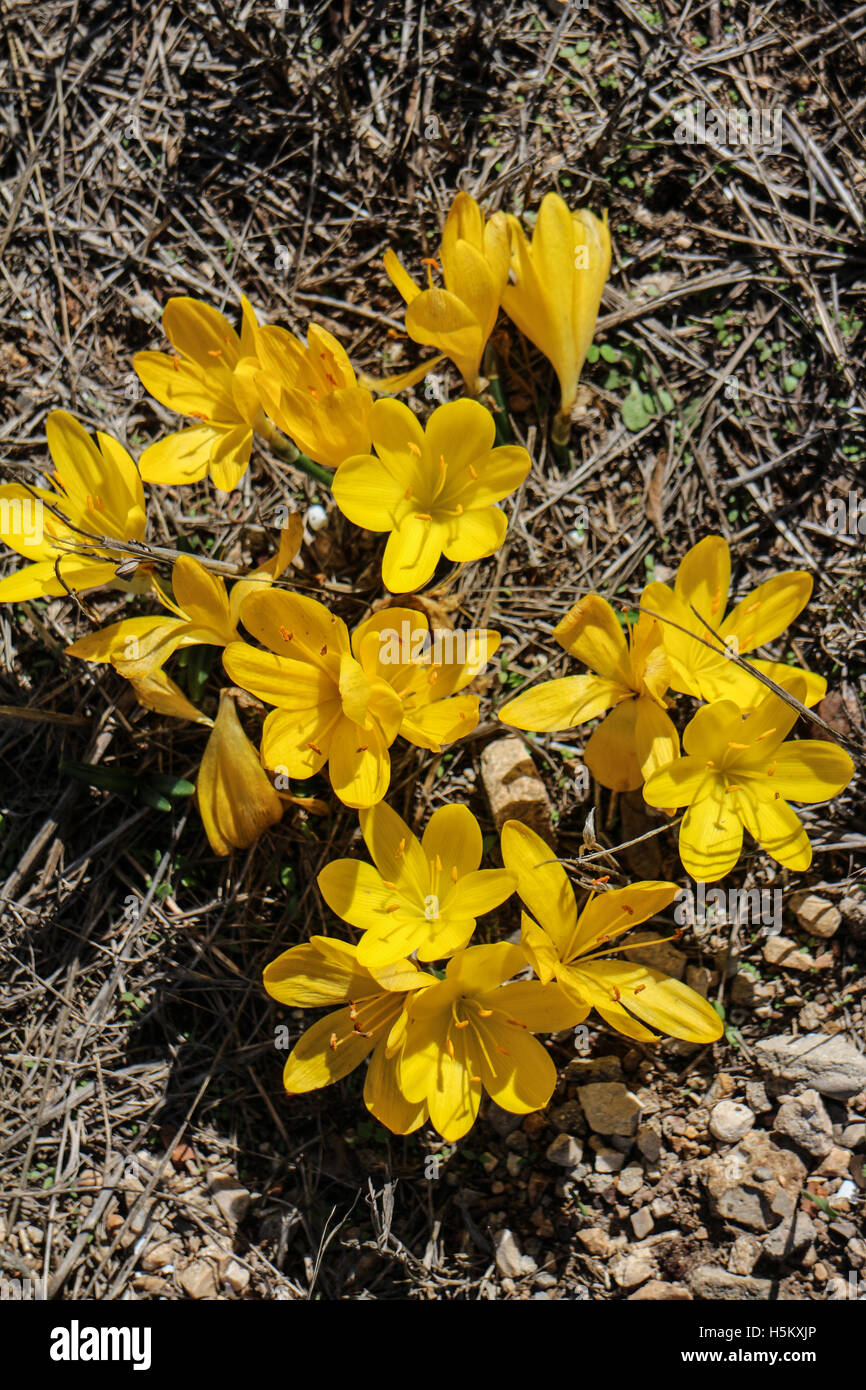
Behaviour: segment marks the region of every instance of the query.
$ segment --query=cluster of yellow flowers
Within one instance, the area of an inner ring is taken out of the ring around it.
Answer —
[[[478,727],[480,697],[466,690],[500,645],[497,631],[475,632],[466,645],[417,659],[429,634],[428,618],[410,606],[376,610],[352,632],[326,606],[279,583],[303,542],[300,516],[290,515],[271,559],[226,585],[227,566],[180,554],[167,587],[157,574],[158,552],[147,546],[144,483],[175,487],[209,478],[222,492],[236,488],[249,464],[255,437],[330,485],[337,506],[353,524],[387,534],[382,579],[392,594],[408,594],[429,582],[442,558],[462,564],[497,552],[508,528],[501,504],[525,479],[532,463],[524,447],[496,444],[496,423],[485,403],[481,359],[501,308],[553,364],[561,389],[554,439],[566,438],[611,259],[607,221],[546,195],[529,244],[517,219],[497,212],[487,222],[474,199],[461,192],[447,214],[440,252],[444,288],[434,283],[435,260],[422,289],[389,250],[384,267],[405,302],[407,335],[438,352],[414,370],[379,381],[357,377],[343,346],[320,325],[309,324],[306,344],[283,328],[261,325],[245,298],[239,335],[219,310],[189,298],[170,299],[162,320],[174,353],[139,352],[134,369],[152,397],[193,423],[147,447],[138,463],[108,434],[91,437],[68,413],[55,411],[46,425],[53,472],[46,486],[0,485],[0,538],[30,563],[0,582],[0,601],[18,601],[112,587],[154,595],[162,612],[125,619],[73,642],[69,654],[117,669],[145,708],[209,728],[195,791],[210,845],[220,856],[249,846],[293,804],[322,808],[289,787],[326,769],[336,797],[356,810],[375,866],[346,859],[327,865],[318,882],[327,904],[363,934],[357,946],[322,936],[287,951],[265,971],[266,989],[292,1006],[341,1005],[302,1036],[286,1065],[286,1088],[304,1092],[342,1077],[369,1054],[365,1096],[369,1109],[395,1132],[408,1133],[429,1118],[447,1140],[465,1133],[477,1113],[482,1087],[502,1106],[520,1113],[546,1105],[556,1079],[553,1061],[532,1033],[569,1028],[592,1009],[626,1036],[647,1041],[663,1033],[705,1043],[721,1035],[720,1018],[699,994],[657,972],[619,959],[616,939],[670,905],[676,885],[657,881],[602,891],[578,914],[572,888],[548,845],[515,821],[502,829],[503,870],[481,870],[481,832],[469,809],[453,804],[436,810],[420,843],[385,801],[395,739],[437,752]],[[590,670],[526,690],[499,710],[501,720],[528,731],[565,730],[610,711],[586,744],[585,762],[599,783],[616,791],[643,787],[647,804],[672,812],[683,806],[679,853],[688,872],[703,882],[721,878],[738,860],[744,827],[776,860],[797,869],[811,862],[809,839],[787,799],[811,803],[837,794],[854,774],[848,753],[826,742],[785,742],[798,712],[750,673],[755,669],[810,706],[825,692],[821,677],[784,664],[730,661],[777,638],[808,602],[812,580],[798,571],[769,580],[727,613],[731,560],[725,540],[711,535],[685,556],[673,586],[649,584],[629,625],[596,593],[582,598],[554,630],[559,643]],[[232,690],[221,690],[215,720],[200,712],[165,669],[174,652],[200,644],[220,648],[229,680],[270,707],[258,750],[241,726]],[[425,424],[392,395],[420,380],[445,356],[456,365],[470,395],[437,407]],[[470,945],[477,919],[517,891],[526,908],[520,944]],[[680,743],[668,691],[703,700]],[[383,641],[395,628],[405,634],[395,656]],[[435,974],[413,960],[448,963]]]
[[[480,869],[483,835],[467,807],[450,803],[433,812],[420,842],[385,801],[360,814],[362,832],[373,863],[348,858],[329,863],[317,878],[324,899],[337,915],[363,933],[357,945],[321,936],[285,952],[265,970],[265,988],[280,1002],[297,1007],[338,1006],[305,1032],[287,1060],[283,1080],[288,1093],[306,1093],[342,1078],[370,1056],[363,1097],[370,1112],[393,1132],[406,1135],[429,1119],[445,1140],[460,1139],[474,1123],[484,1090],[504,1109],[523,1114],[546,1106],[557,1080],[552,1056],[532,1034],[570,1029],[586,1020],[592,1008],[616,1031],[647,1043],[665,1032],[695,1043],[709,1043],[720,1037],[723,1023],[711,1005],[692,989],[654,969],[615,958],[617,939],[670,905],[678,889],[672,882],[644,882],[594,895],[580,913],[566,873],[540,836],[517,820],[505,823],[500,839],[504,870]],[[516,891],[524,907],[520,942],[470,945],[478,916],[496,908]],[[424,963],[447,959],[446,969],[429,974],[410,958]]]

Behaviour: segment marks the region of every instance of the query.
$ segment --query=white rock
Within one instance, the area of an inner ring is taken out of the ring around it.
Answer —
[[[640,1101],[620,1082],[600,1082],[579,1086],[578,1093],[582,1109],[590,1126],[596,1133],[631,1137],[636,1134],[641,1112]]]
[[[866,1087],[866,1057],[841,1034],[832,1036],[822,1033],[813,1033],[800,1036],[778,1035],[755,1043],[755,1058],[779,1094],[780,1090],[794,1087],[813,1088],[825,1096],[844,1100],[852,1098]]]
[[[783,1102],[778,1111],[774,1123],[774,1131],[792,1140],[803,1150],[816,1158],[827,1158],[833,1147],[833,1125],[820,1096],[816,1090],[810,1089]]]
[[[510,1229],[504,1227],[495,1233],[494,1239],[495,1259],[498,1270],[504,1276],[511,1278],[520,1278],[526,1275],[535,1273],[537,1269],[536,1263],[530,1256],[522,1255]]]
[[[718,1141],[726,1143],[737,1143],[747,1134],[754,1124],[755,1116],[748,1106],[731,1100],[722,1100],[713,1108],[709,1123],[709,1131]]]

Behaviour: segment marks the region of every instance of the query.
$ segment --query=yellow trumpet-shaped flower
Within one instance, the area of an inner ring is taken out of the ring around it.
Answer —
[[[127,588],[116,580],[115,571],[126,554],[96,547],[88,537],[105,537],[134,542],[143,539],[146,526],[145,498],[139,472],[126,450],[108,435],[98,431],[95,442],[70,414],[56,410],[47,417],[46,434],[54,469],[47,487],[28,488],[14,482],[0,486],[0,540],[31,563],[0,581],[0,602],[22,601],[39,597],[58,597],[70,590],[80,592],[106,585]]]
[[[647,586],[641,600],[642,606],[669,621],[663,622],[663,636],[671,667],[671,684],[674,689],[706,700],[731,699],[743,709],[752,708],[762,697],[765,687],[744,669],[729,660],[729,655],[744,655],[778,638],[806,606],[813,588],[812,578],[806,571],[791,571],[767,579],[727,612],[731,572],[729,544],[720,536],[707,536],[688,551],[678,568],[673,590],[659,581]],[[806,688],[804,703],[812,707],[826,694],[826,681],[820,675],[786,663],[750,658],[751,664],[782,686],[795,676],[804,679]],[[714,644],[713,650],[695,637]]]
[[[390,248],[384,256],[385,271],[407,304],[405,321],[407,333],[416,343],[432,346],[455,363],[470,395],[477,395],[480,388],[479,372],[484,348],[493,329],[508,276],[510,260],[508,229],[505,215],[497,211],[486,223],[477,202],[463,191],[456,196],[446,218],[440,251],[445,289],[434,286],[432,271],[436,261],[427,260],[428,288],[419,287]],[[417,371],[375,383],[379,390],[399,390],[419,376]],[[421,370],[422,374],[435,363],[427,362]]]
[[[404,1011],[408,1000],[435,980],[422,972],[410,960],[401,960],[381,970],[370,971],[359,964],[356,947],[335,939],[318,936],[283,953],[264,970],[264,987],[278,1002],[295,1007],[341,1006],[305,1031],[286,1061],[283,1080],[289,1094],[306,1093],[342,1079],[370,1055],[363,1096],[368,1109],[395,1133],[406,1134],[418,1128],[427,1118],[426,1102],[409,1103],[397,1088],[397,1064],[401,1043]]]
[[[740,854],[744,827],[775,860],[796,871],[808,868],[813,850],[801,821],[788,802],[814,803],[829,800],[849,784],[855,769],[850,755],[839,746],[820,740],[784,741],[799,716],[786,702],[770,692],[743,718],[742,708],[729,699],[702,706],[683,733],[684,755],[647,779],[643,794],[650,806],[688,808],[679,829],[679,855],[688,873],[697,881],[716,881],[735,866]],[[803,702],[805,682],[800,678],[791,682],[791,693]]]
[[[403,713],[399,734],[415,746],[435,751],[471,733],[478,726],[479,696],[460,692],[481,673],[500,645],[500,634],[491,630],[430,630],[427,616],[413,609],[391,607],[375,613],[354,631],[352,645],[367,675],[385,680],[400,697]]]
[[[629,947],[620,938],[671,904],[678,890],[675,884],[661,881],[645,881],[593,896],[578,915],[574,892],[565,872],[541,837],[516,820],[505,823],[501,837],[503,861],[518,877],[517,891],[528,911],[523,915],[522,944],[542,982],[556,981],[565,995],[580,1009],[579,1022],[594,1008],[609,1026],[628,1037],[643,1041],[656,1041],[664,1033],[696,1043],[710,1043],[722,1035],[722,1019],[699,993],[657,970],[616,957],[616,953]]]
[[[353,652],[345,623],[321,604],[305,596],[275,590],[251,594],[244,600],[242,618],[245,628],[268,649],[263,652],[244,642],[232,642],[223,654],[224,665],[232,681],[275,707],[265,721],[261,753],[266,766],[297,779],[310,778],[327,763],[334,792],[345,804],[357,808],[371,806],[383,798],[390,780],[389,748],[400,728],[404,711],[399,696],[384,680],[368,674]]]
[[[656,769],[671,761],[679,751],[678,733],[666,711],[670,668],[659,621],[641,614],[626,636],[611,606],[597,594],[581,598],[554,630],[554,637],[568,653],[585,663],[593,674],[554,679],[519,695],[499,710],[499,718],[505,723],[530,731],[564,731],[611,710],[589,739],[583,758],[598,783],[615,791],[635,790]]]
[[[226,856],[235,848],[246,848],[253,844],[263,832],[282,818],[283,804],[261,764],[258,754],[242,728],[232,696],[224,689],[220,695],[219,710],[206,746],[196,782],[196,801],[210,845],[217,855]]]
[[[354,858],[332,861],[319,873],[318,885],[326,902],[341,918],[364,932],[358,946],[358,962],[369,969],[384,967],[416,952],[420,961],[441,959],[466,946],[475,928],[477,916],[495,909],[513,893],[517,878],[505,870],[481,870],[482,836],[478,822],[467,807],[455,804],[440,807],[432,814],[420,843],[401,817],[384,802],[360,813],[361,830],[375,866]]]
[[[520,947],[506,943],[470,947],[450,957],[444,980],[415,995],[407,1004],[407,1019],[397,1066],[398,1087],[408,1103],[427,1103],[433,1125],[446,1141],[460,1139],[475,1122],[483,1089],[505,1110],[521,1115],[545,1107],[556,1084],[556,1067],[543,1045],[532,1035],[534,1031],[557,1031],[579,1022],[584,1015],[555,983],[512,979],[526,968],[527,958]]]
[[[527,450],[513,445],[494,448],[495,426],[491,413],[477,402],[465,399],[441,405],[432,413],[425,430],[406,405],[387,399],[374,402],[370,414],[371,437],[376,454],[345,459],[333,479],[333,494],[342,512],[354,523],[373,531],[390,531],[383,559],[383,582],[393,592],[405,593],[429,582],[443,553],[450,561],[465,562],[490,556],[501,546],[507,527],[506,515],[496,504],[520,486],[531,469]]]
[[[261,368],[254,378],[264,408],[269,417],[308,457],[325,466],[335,468],[348,457],[369,452],[371,438],[369,417],[372,400],[370,391],[359,385],[347,354],[337,339],[317,324],[309,324],[307,345],[283,328],[269,326],[259,330],[256,341]]]
[[[154,443],[143,453],[140,463],[143,480],[163,485],[192,483],[210,475],[215,486],[224,492],[234,489],[248,467],[255,431],[270,439],[275,432],[262,410],[254,377],[260,368],[256,353],[257,320],[249,301],[242,296],[242,329],[239,337],[221,311],[188,296],[169,299],[163,314],[163,327],[178,356],[148,350],[135,355],[134,368],[147,391],[164,406],[199,423]]]
[[[176,649],[194,645],[225,646],[240,639],[237,625],[241,606],[248,595],[270,585],[285,569],[299,549],[302,537],[302,521],[296,513],[282,531],[278,552],[249,576],[236,581],[229,592],[224,581],[191,556],[181,556],[172,568],[172,599],[154,579],[153,584],[168,615],[152,615],[125,619],[80,639],[66,648],[67,654],[96,663],[109,663],[127,678],[143,678],[155,673]]]
[[[558,377],[561,394],[559,420],[566,426],[576,401],[578,381],[594,332],[603,288],[610,271],[611,246],[606,213],[601,221],[585,208],[572,212],[558,195],[550,192],[542,201],[529,245],[518,220],[512,216],[508,217],[514,283],[506,285],[502,297],[503,308],[516,325],[552,363]]]

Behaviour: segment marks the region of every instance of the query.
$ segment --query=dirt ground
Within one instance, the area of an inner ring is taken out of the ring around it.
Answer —
[[[712,531],[731,541],[738,592],[787,567],[813,573],[814,598],[778,650],[828,677],[823,719],[863,750],[866,655],[859,492],[866,495],[863,373],[866,7],[849,3],[524,3],[263,4],[253,0],[0,0],[0,431],[3,477],[46,460],[45,415],[59,405],[139,453],[172,419],[137,387],[132,353],[164,345],[159,314],[171,294],[193,294],[236,316],[242,291],[264,318],[303,333],[311,316],[339,335],[357,366],[380,376],[420,360],[380,261],[389,245],[418,273],[459,187],[493,210],[532,211],[547,190],[609,214],[615,254],[567,457],[547,447],[557,389],[549,366],[503,317],[494,339],[514,433],[534,458],[500,554],[439,575],[432,597],[445,621],[502,632],[502,654],[479,683],[486,698],[478,731],[440,757],[400,744],[388,799],[416,826],[446,800],[466,800],[496,847],[480,757],[504,731],[495,708],[537,675],[575,669],[551,637],[558,616],[590,589],[633,605],[647,580],[670,578],[688,546]],[[140,800],[149,774],[195,775],[203,731],[146,713],[113,671],[64,656],[69,640],[125,613],[124,595],[100,593],[0,608],[0,1035],[0,1276],[41,1281],[54,1298],[434,1299],[823,1298],[864,1295],[866,936],[862,775],[835,801],[803,812],[816,851],[810,871],[795,878],[752,845],[725,886],[781,889],[784,954],[761,924],[699,917],[669,951],[669,966],[725,1007],[725,1039],[708,1048],[643,1047],[600,1027],[552,1042],[561,1077],[549,1110],[521,1121],[491,1107],[457,1146],[426,1130],[398,1140],[362,1108],[362,1073],[311,1097],[284,1097],[281,1046],[302,1020],[263,994],[261,968],[281,950],[317,932],[342,932],[315,886],[322,864],[358,846],[357,817],[330,799],[326,818],[292,812],[252,850],[217,859],[189,802],[156,811]],[[263,449],[230,499],[209,486],[149,491],[150,539],[245,561],[264,557],[278,506],[328,508],[325,526],[307,528],[296,582],[354,624],[380,599],[381,538],[348,526],[321,487]],[[586,728],[529,742],[564,857],[577,856],[591,808],[598,843],[614,848],[658,826],[638,795],[616,796],[579,778]],[[778,113],[778,150],[685,141],[671,111],[690,101]],[[725,1141],[709,1127],[723,1101],[747,1108],[761,1212],[726,1194]],[[637,1134],[594,1131],[580,1087],[621,1081],[636,1101]],[[781,1065],[769,1039],[822,1033],[847,1081]],[[684,880],[668,832],[618,853],[626,874]],[[69,762],[128,772],[124,796],[73,777]],[[481,940],[508,935],[519,926],[516,899],[480,924]],[[818,896],[834,934],[817,936],[795,888]],[[426,385],[427,402],[460,394],[450,367]],[[213,704],[207,664],[185,674]]]

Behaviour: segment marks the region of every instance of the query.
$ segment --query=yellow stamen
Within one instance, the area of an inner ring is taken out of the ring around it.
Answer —
[[[478,480],[478,474],[473,465],[469,463],[468,470],[470,475],[473,480]]]
[[[421,449],[412,441],[407,441],[407,449],[414,455],[420,458],[421,456]]]
[[[400,839],[396,852],[396,857],[400,858],[404,854],[406,843],[405,837]]]
[[[456,884],[458,880],[458,875],[457,866],[453,865],[451,871],[451,877],[452,881]]]
[[[416,519],[428,522],[432,521],[432,515],[425,513],[416,513]]]

